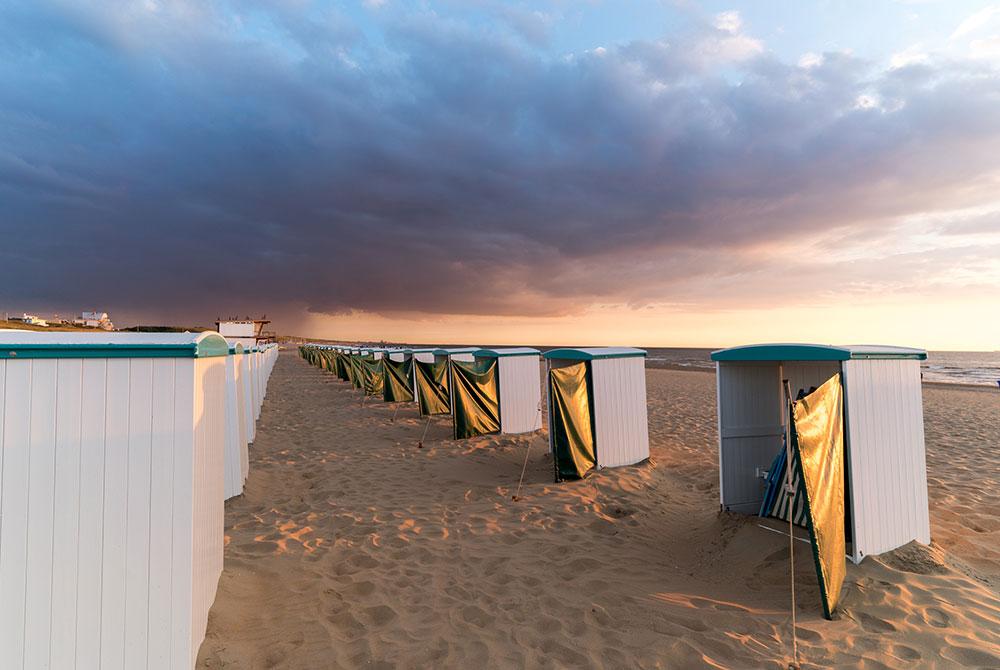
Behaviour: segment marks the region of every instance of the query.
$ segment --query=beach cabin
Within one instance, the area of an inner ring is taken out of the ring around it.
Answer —
[[[783,444],[785,408],[782,380],[788,379],[793,399],[800,391],[806,394],[840,372],[844,394],[844,441],[846,456],[845,484],[848,503],[845,520],[849,556],[856,564],[868,555],[886,552],[914,540],[930,544],[920,364],[927,357],[924,350],[887,346],[836,346],[809,344],[760,344],[714,351],[711,356],[717,367],[720,485],[720,502],[724,510],[757,514],[766,490],[766,472]]]
[[[593,469],[636,464],[649,458],[649,449],[645,375],[645,350],[620,347],[599,348],[567,348],[551,350],[543,354],[547,364],[547,393],[549,412],[549,445],[554,457],[557,481],[583,477]]]
[[[225,468],[224,495],[226,500],[241,494],[249,469],[249,459],[245,417],[244,390],[241,377],[242,369],[243,345],[236,343],[229,346],[229,355],[226,359],[226,395],[224,464]]]
[[[244,413],[246,433],[248,444],[253,442],[255,438],[256,414],[256,401],[254,377],[253,354],[253,347],[248,347],[244,349],[241,363],[242,371],[241,375],[244,392]]]
[[[228,343],[217,333],[17,333],[0,330],[0,408],[4,420],[0,432],[0,668],[181,668],[194,666],[223,565],[223,501]]]
[[[541,429],[541,381],[540,362],[541,352],[534,348],[521,347],[511,348],[479,349],[472,353],[475,361],[486,363],[495,360],[497,364],[498,405],[500,433],[510,434],[527,433]]]

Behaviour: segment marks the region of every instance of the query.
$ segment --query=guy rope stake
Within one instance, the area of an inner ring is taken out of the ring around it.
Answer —
[[[530,453],[531,443],[529,440],[528,447],[520,476],[516,493],[512,498],[513,501],[518,501],[521,488],[528,460]],[[536,407],[540,415],[543,410],[543,404],[541,399]]]
[[[800,668],[797,650],[796,615],[794,569],[794,545],[793,522],[795,506],[795,491],[793,485],[791,435],[792,403],[789,380],[783,378],[783,386],[786,416],[785,428],[786,468],[786,478],[785,489],[788,499],[789,539],[791,602],[792,661],[789,665],[790,669],[798,670]]]
[[[428,419],[420,441],[418,443],[418,448],[423,448],[423,442],[426,436],[432,416],[428,416]]]
[[[526,454],[518,484],[516,492],[514,496],[512,496],[512,501],[518,501],[521,488],[528,460],[530,453],[531,446],[531,442],[529,442]]]
[[[402,403],[396,403],[396,408],[395,406],[394,412],[391,419],[391,422],[394,423],[397,414],[400,407]]]

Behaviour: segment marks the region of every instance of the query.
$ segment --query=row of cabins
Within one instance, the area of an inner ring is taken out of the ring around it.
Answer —
[[[718,450],[721,509],[754,515],[760,508],[766,485],[765,477],[785,433],[782,380],[788,380],[793,393],[810,391],[839,372],[844,393],[846,519],[849,557],[854,563],[913,541],[930,543],[920,371],[926,351],[899,347],[783,344],[739,347],[712,352],[717,369]],[[449,408],[456,437],[461,437],[461,405],[455,403],[455,362],[478,365],[481,370],[493,359],[498,365],[496,400],[499,415],[495,433],[523,433],[541,429],[540,358],[544,358],[550,453],[554,455],[556,479],[573,478],[573,467],[564,468],[558,461],[585,459],[576,472],[639,463],[649,457],[644,364],[645,351],[627,348],[557,349],[544,353],[528,348],[364,348],[336,345],[308,345],[301,350],[308,360],[331,370],[330,354],[403,362],[409,360],[449,366]],[[410,377],[413,399],[425,414],[415,367]],[[589,444],[591,463],[581,451],[579,443]]]
[[[223,499],[241,493],[248,469],[247,444],[251,444],[277,348],[232,346],[217,333],[45,333],[0,330],[0,668],[178,668],[194,666],[223,564]]]
[[[565,348],[544,353],[548,381],[545,385],[548,407],[553,407],[553,394],[560,395],[567,383],[574,385],[582,401],[576,421],[567,421],[566,413],[548,412],[550,452],[560,456],[560,440],[568,431],[585,434],[580,447],[589,452],[592,461],[589,468],[556,472],[556,479],[582,477],[589,469],[637,464],[649,458],[649,451],[643,350],[628,348]],[[478,429],[476,433],[522,434],[542,429],[540,370],[541,351],[530,348],[355,348],[336,345],[306,345],[301,353],[313,363],[332,371],[330,354],[403,363],[413,360],[409,377],[412,399],[424,415],[451,414],[455,437],[463,437],[463,426],[469,419],[468,403],[456,402],[456,385],[463,369],[489,370],[495,362],[495,379],[485,387],[497,408],[488,407],[485,412],[496,415],[485,422],[489,430]],[[416,363],[439,367],[447,376],[447,402],[437,405],[421,400],[422,389],[427,389]],[[578,379],[554,383],[568,371],[578,371]],[[460,368],[454,363],[470,364]]]

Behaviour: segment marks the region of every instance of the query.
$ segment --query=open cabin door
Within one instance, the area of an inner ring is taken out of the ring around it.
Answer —
[[[782,380],[787,378],[794,398],[800,390],[807,393],[841,371],[838,361],[797,361],[785,362],[763,361],[759,362],[725,362],[719,364],[717,377],[718,391],[720,448],[720,502],[724,510],[748,514],[758,514],[767,488],[766,474],[783,446],[784,426],[784,407]]]
[[[776,362],[758,363],[727,363],[719,365],[717,378],[718,392],[720,447],[720,503],[725,510],[748,514],[757,514],[764,495],[766,483],[762,476],[770,466],[776,453],[781,449],[784,432],[779,366]]]

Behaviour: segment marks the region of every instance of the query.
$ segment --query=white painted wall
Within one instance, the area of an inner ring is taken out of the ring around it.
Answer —
[[[245,412],[247,439],[248,443],[252,443],[255,438],[256,412],[256,404],[254,376],[253,353],[244,353],[242,363],[243,369],[242,376],[244,388]]]
[[[247,410],[246,387],[244,379],[244,354],[236,354],[232,356],[234,364],[234,379],[236,390],[238,440],[241,445],[241,464],[242,474],[245,482],[249,472],[248,449],[249,441],[247,427]]]
[[[925,448],[919,361],[905,360],[851,360],[844,363],[851,502],[853,512],[855,560],[894,549],[913,540],[930,544]]]
[[[649,458],[648,424],[646,398],[645,362],[643,357],[598,359],[591,361],[593,379],[595,439],[599,467],[613,467],[637,463]]]
[[[533,432],[541,429],[541,413],[540,402],[541,388],[539,382],[539,354],[523,356],[503,356],[498,358],[499,390],[501,432],[512,434]]]
[[[218,326],[218,331],[223,337],[230,338],[244,338],[255,337],[255,324],[251,321],[237,321],[233,322],[220,322]]]
[[[225,371],[225,434],[224,465],[225,477],[224,498],[228,499],[242,494],[245,479],[244,468],[244,455],[246,451],[246,443],[241,441],[241,433],[246,431],[240,429],[241,409],[238,404],[239,394],[237,387],[239,381],[237,372],[238,366],[235,355],[226,356]]]
[[[225,434],[225,358],[198,359],[72,359],[0,360],[0,468],[0,668],[189,668],[194,662],[222,567],[223,449]]]

